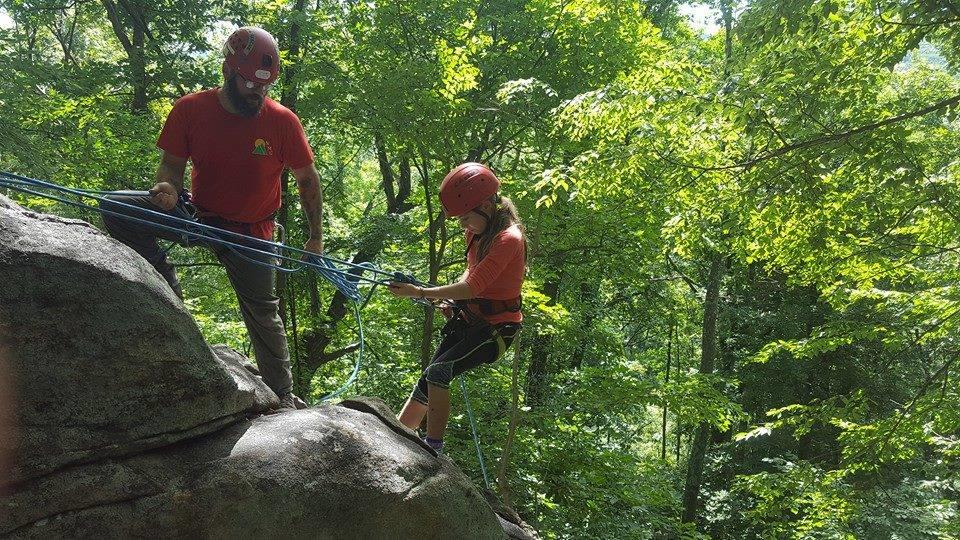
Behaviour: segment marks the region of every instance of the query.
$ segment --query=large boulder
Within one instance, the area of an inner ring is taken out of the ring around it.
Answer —
[[[0,337],[7,341],[18,400],[19,453],[13,494],[0,498],[0,536],[31,538],[208,537],[395,538],[489,538],[522,537],[494,511],[475,486],[448,458],[434,454],[376,398],[268,415],[278,400],[247,365],[249,360],[226,347],[207,345],[189,314],[156,272],[132,251],[83,222],[29,212],[0,197]]]
[[[85,222],[25,211],[0,195],[0,324],[13,357],[13,374],[20,397],[18,422],[23,426],[16,477],[27,479],[66,465],[147,449],[213,431],[267,407],[256,397],[269,395],[256,377],[242,369],[231,369],[212,352],[189,314],[156,271],[137,254]]]
[[[448,459],[431,455],[415,443],[389,429],[373,415],[339,406],[322,406],[239,422],[214,434],[120,459],[105,460],[82,467],[72,467],[33,481],[6,502],[7,517],[0,532],[23,538],[86,538],[170,536],[188,538],[501,538],[505,536],[497,517],[476,487]]]

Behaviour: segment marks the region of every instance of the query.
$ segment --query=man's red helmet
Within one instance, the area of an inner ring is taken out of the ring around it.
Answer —
[[[490,169],[480,163],[468,162],[456,167],[447,174],[440,186],[440,198],[445,214],[449,217],[457,217],[465,214],[478,207],[486,200],[498,192],[500,185],[500,181]]]
[[[258,27],[247,26],[234,30],[223,46],[224,61],[229,67],[237,72],[245,80],[266,86],[275,82],[279,73],[280,57],[277,43],[271,34]]]

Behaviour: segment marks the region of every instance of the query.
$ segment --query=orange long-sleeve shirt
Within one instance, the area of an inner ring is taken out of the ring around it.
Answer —
[[[480,241],[475,241],[471,244],[474,234],[466,231],[466,240],[470,248],[467,254],[467,275],[465,279],[475,297],[496,300],[510,300],[520,296],[525,269],[525,255],[523,236],[518,226],[514,224],[499,233],[494,239],[486,256],[478,262],[477,253]],[[469,309],[492,324],[508,322],[518,323],[523,320],[522,312],[505,312],[489,316],[481,314],[476,305],[471,304]]]

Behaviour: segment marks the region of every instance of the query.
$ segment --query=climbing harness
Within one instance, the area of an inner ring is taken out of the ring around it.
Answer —
[[[470,306],[476,306],[477,311],[486,316],[490,316],[508,312],[515,313],[521,311],[522,301],[522,297],[518,296],[507,300],[500,300],[481,298],[474,298],[463,300],[457,300],[453,302],[462,310],[468,311],[472,314],[476,313],[469,309]]]

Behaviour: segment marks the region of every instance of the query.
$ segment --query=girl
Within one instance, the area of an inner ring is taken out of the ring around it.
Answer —
[[[467,246],[467,270],[458,282],[440,287],[420,287],[412,284],[395,282],[390,284],[390,290],[395,296],[456,301],[452,315],[442,331],[444,337],[430,364],[425,370],[399,415],[400,422],[415,431],[427,415],[427,443],[438,452],[443,450],[443,437],[450,413],[450,397],[449,386],[454,377],[479,365],[496,361],[513,342],[521,327],[521,287],[525,273],[526,243],[523,227],[511,200],[498,194],[500,181],[490,169],[480,163],[465,163],[448,172],[440,187],[440,200],[447,218],[457,218],[465,233]]]

